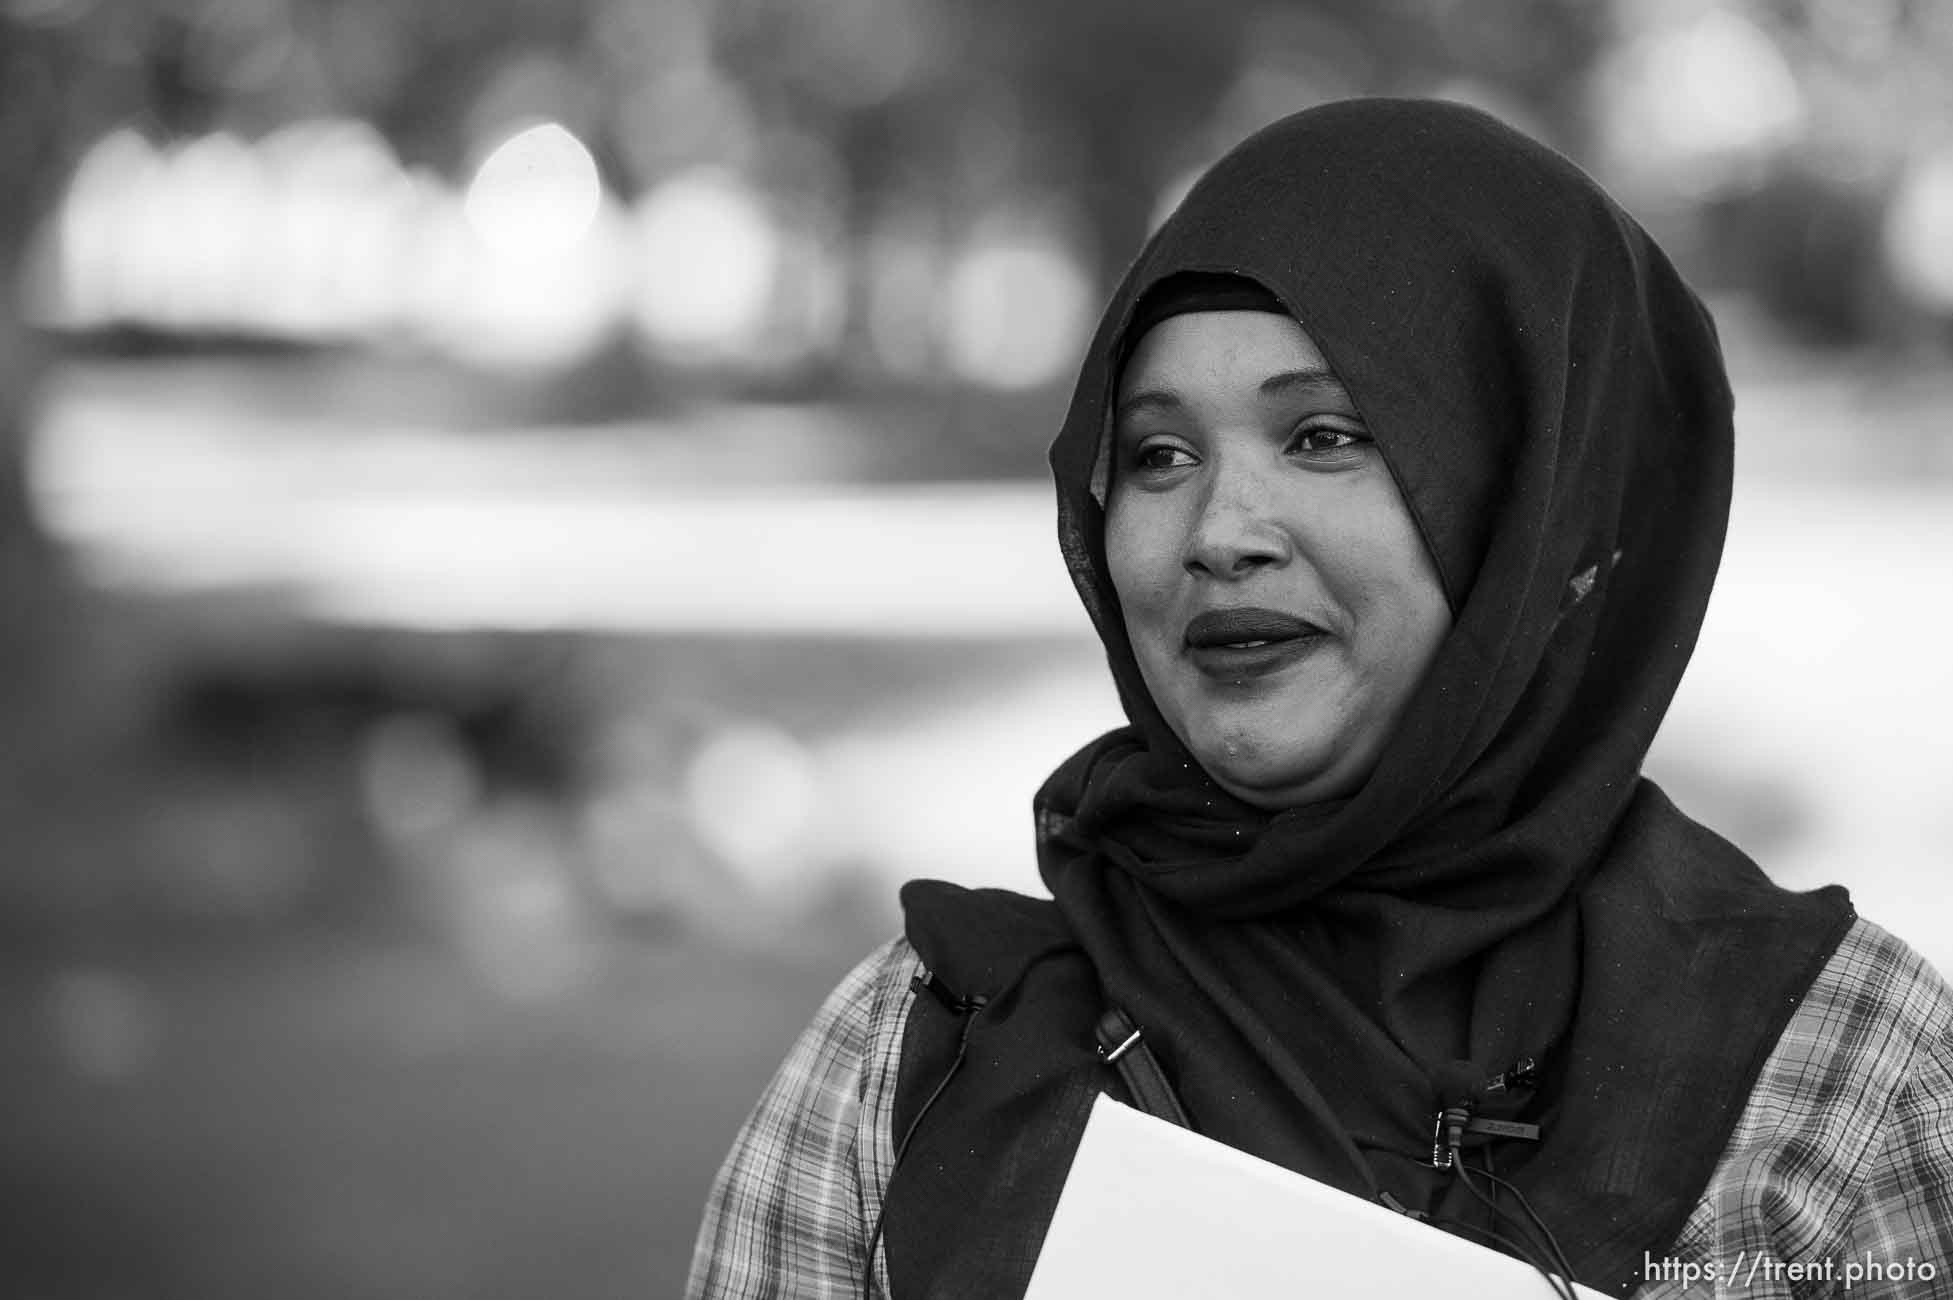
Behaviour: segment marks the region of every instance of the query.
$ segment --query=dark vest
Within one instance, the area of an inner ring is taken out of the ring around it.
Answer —
[[[1585,982],[1579,1015],[1597,1027],[1565,1062],[1566,1088],[1591,1100],[1576,1140],[1559,1142],[1537,1165],[1553,1177],[1529,1198],[1568,1251],[1581,1282],[1623,1296],[1637,1284],[1643,1253],[1662,1256],[1706,1185],[1762,1065],[1800,999],[1855,918],[1839,889],[1796,895],[1770,885],[1745,861],[1725,872],[1714,857],[1739,854],[1700,827],[1660,828],[1701,842],[1648,844],[1639,861],[1694,863],[1694,870],[1660,869],[1598,875],[1583,896]],[[914,1132],[886,1190],[883,1228],[895,1300],[1003,1299],[1023,1295],[1095,1095],[1131,1102],[1121,1079],[1096,1056],[1094,1025],[1106,1004],[1093,968],[1051,901],[919,880],[902,889],[907,938],[934,977],[933,990],[915,997],[905,1029],[892,1128],[898,1144],[950,1069],[967,1027],[966,1059]],[[1763,953],[1816,930],[1824,935],[1786,982],[1762,989],[1743,977]],[[984,998],[978,1012],[956,1007],[958,999]]]
[[[902,888],[908,939],[932,974],[934,990],[917,993],[905,1028],[892,1129],[898,1143],[954,1061],[967,1022],[969,1034],[964,1063],[910,1141],[885,1191],[884,1229],[891,1291],[903,1300],[996,1300],[1023,1294],[1094,1097],[1102,1090],[1129,1101],[1115,1073],[1096,1056],[1093,1028],[1102,1000],[1096,974],[1051,902],[998,890],[966,890],[940,882],[918,880]],[[981,1011],[956,1010],[951,999],[984,998]]]

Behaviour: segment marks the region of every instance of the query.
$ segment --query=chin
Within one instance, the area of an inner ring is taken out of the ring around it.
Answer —
[[[1333,771],[1328,755],[1267,749],[1236,741],[1230,753],[1227,742],[1207,747],[1196,747],[1196,756],[1204,768],[1226,791],[1251,804],[1273,812],[1346,795],[1351,782],[1341,773]]]

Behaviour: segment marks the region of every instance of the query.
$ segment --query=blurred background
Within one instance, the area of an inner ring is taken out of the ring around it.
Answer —
[[[679,1292],[708,1179],[771,1068],[834,980],[897,925],[894,884],[917,874],[1035,889],[1028,800],[1051,765],[1119,716],[1056,552],[1042,458],[1101,296],[1194,172],[1247,131],[1287,111],[1354,93],[1436,94],[1483,106],[1581,160],[1653,229],[1716,309],[1739,395],[1739,492],[1728,557],[1701,651],[1650,765],[1679,801],[1800,888],[1843,880],[1871,916],[1953,965],[1953,907],[1942,884],[1953,827],[1953,582],[1953,7],[1921,0],[1313,0],[1070,0],[717,0],[0,0],[0,1196],[0,1280],[31,1297],[645,1297]]]

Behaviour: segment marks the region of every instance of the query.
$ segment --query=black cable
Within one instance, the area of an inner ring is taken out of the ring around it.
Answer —
[[[1522,1258],[1546,1278],[1557,1296],[1562,1296],[1567,1300],[1579,1300],[1573,1289],[1572,1274],[1550,1233],[1547,1238],[1553,1246],[1544,1265],[1537,1256],[1541,1253],[1536,1240],[1516,1241],[1494,1231],[1490,1235],[1503,1239],[1509,1246],[1518,1248]],[[1449,1144],[1453,1172],[1468,1192],[1491,1211],[1495,1222],[1503,1220],[1518,1226],[1530,1239],[1533,1225],[1508,1213],[1477,1187],[1464,1162],[1462,1148],[1456,1140]],[[1564,1271],[1557,1274],[1552,1270],[1554,1263]]]
[[[1511,1192],[1525,1213],[1536,1227],[1547,1243],[1557,1264],[1563,1271],[1563,1275],[1571,1281],[1573,1274],[1570,1264],[1552,1231],[1533,1208],[1516,1185],[1488,1170],[1480,1172],[1497,1187],[1501,1187]]]
[[[887,1204],[888,1183],[892,1182],[894,1168],[899,1166],[921,1122],[943,1093],[962,1065],[966,1055],[970,1033],[978,1013],[985,1004],[979,1001],[970,1006],[964,1020],[955,1057],[947,1070],[912,1120],[896,1148],[889,1179],[884,1182],[882,1203],[878,1208],[873,1229],[866,1247],[862,1293],[862,1300],[871,1300],[874,1283],[876,1249],[884,1227]]]
[[[1533,1254],[1540,1240],[1533,1235],[1535,1230],[1544,1237],[1547,1244],[1548,1263],[1558,1267],[1568,1300],[1577,1300],[1572,1291],[1573,1270],[1556,1239],[1516,1186],[1497,1176],[1491,1169],[1491,1152],[1489,1146],[1484,1151],[1485,1170],[1480,1171],[1493,1186],[1493,1194],[1489,1197],[1474,1184],[1462,1150],[1462,1142],[1472,1120],[1474,1102],[1465,1100],[1442,1109],[1439,1116],[1439,1136],[1448,1151],[1448,1164],[1470,1193],[1487,1206],[1494,1224],[1502,1220],[1514,1224],[1524,1233],[1531,1248],[1525,1251],[1525,1257],[1551,1279],[1551,1270],[1540,1266]],[[1525,1219],[1516,1218],[1497,1203],[1497,1191],[1502,1187],[1513,1192],[1525,1214]]]
[[[1496,1176],[1493,1144],[1489,1143],[1480,1148],[1482,1172],[1492,1184],[1491,1196],[1495,1207],[1498,1206],[1500,1189],[1506,1184]]]
[[[1417,1213],[1399,1207],[1395,1197],[1379,1196],[1381,1204],[1442,1230],[1461,1229],[1538,1270],[1562,1300],[1578,1300],[1571,1289],[1573,1276],[1557,1243],[1535,1212],[1520,1198],[1533,1222],[1518,1218],[1487,1197],[1466,1175],[1461,1144],[1449,1144],[1452,1168],[1466,1184],[1467,1190],[1495,1214],[1494,1227],[1481,1227],[1462,1219]],[[1377,1140],[1355,1139],[1360,1147],[1409,1161],[1426,1168],[1432,1167],[1430,1157],[1407,1153]],[[1519,1228],[1524,1235],[1517,1238],[1496,1228],[1500,1219]],[[1531,1236],[1534,1225],[1547,1234],[1550,1252]],[[1503,1179],[1496,1180],[1518,1196],[1518,1189]],[[1555,1266],[1564,1271],[1556,1274]]]
[[[888,1195],[894,1177],[921,1123],[945,1091],[964,1063],[972,1030],[977,1017],[989,1006],[1001,1003],[1025,981],[1033,969],[1048,958],[1073,949],[1053,946],[1037,953],[993,996],[974,995],[962,999],[951,993],[926,969],[911,979],[911,986],[917,993],[928,992],[945,1008],[964,1018],[954,1059],[909,1124],[896,1148],[888,1176],[883,1185],[883,1201],[878,1210],[865,1252],[862,1299],[872,1300],[875,1276],[875,1253],[884,1229]]]

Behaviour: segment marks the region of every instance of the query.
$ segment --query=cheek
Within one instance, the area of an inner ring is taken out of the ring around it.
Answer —
[[[1419,676],[1450,629],[1451,616],[1436,569],[1415,524],[1393,489],[1362,509],[1340,516],[1342,527],[1320,534],[1319,569],[1332,598],[1352,616],[1362,658],[1375,670],[1392,677]]]
[[[1157,501],[1143,500],[1136,505],[1122,505],[1115,496],[1108,513],[1105,533],[1107,566],[1135,664],[1145,689],[1166,723],[1185,744],[1187,739],[1171,666],[1179,638],[1179,625],[1175,617],[1180,580],[1184,573],[1172,534],[1172,519]]]
[[[1108,511],[1105,533],[1108,573],[1136,649],[1142,649],[1163,604],[1170,598],[1174,576],[1179,570],[1177,551],[1172,544],[1169,519],[1146,501],[1135,502],[1115,495]]]
[[[1421,540],[1415,534],[1395,539],[1394,547],[1376,552],[1376,557],[1391,556],[1393,561],[1372,570],[1367,585],[1363,622],[1371,640],[1371,650],[1388,676],[1401,682],[1406,691],[1420,679],[1451,628],[1451,615],[1440,582]]]

